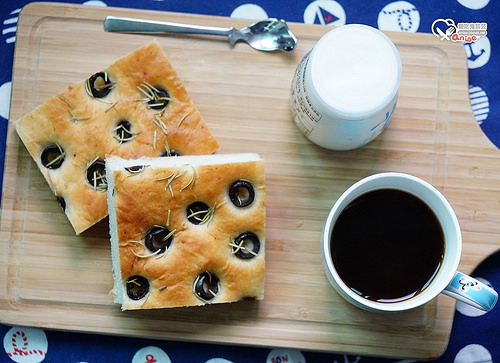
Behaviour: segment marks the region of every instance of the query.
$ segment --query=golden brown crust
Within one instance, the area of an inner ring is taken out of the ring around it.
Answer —
[[[120,276],[123,289],[123,309],[144,309],[201,305],[208,303],[234,302],[247,298],[262,299],[264,290],[265,254],[265,193],[263,160],[214,165],[187,165],[172,167],[149,166],[139,173],[133,175],[124,169],[114,171],[114,188],[112,197],[116,216],[116,234],[118,241],[113,241],[119,246]],[[174,233],[174,238],[166,253],[145,258],[154,252],[144,247],[145,234],[154,226],[164,226]],[[198,275],[207,271],[221,279],[219,291],[209,302],[199,298],[193,293],[193,285]],[[248,259],[242,259],[236,256],[231,245],[238,236],[250,231],[259,237],[260,249],[257,255]],[[256,199],[247,207],[236,207],[230,199],[228,192],[231,185],[241,179],[249,181],[254,189]],[[135,301],[128,298],[125,285],[128,278],[137,274],[150,280],[150,291],[146,297]],[[195,225],[189,221],[187,209],[190,204],[200,201],[213,209],[213,214],[206,223]]]
[[[217,150],[218,144],[159,45],[154,41],[117,61],[105,70],[105,74],[114,85],[109,94],[102,98],[91,97],[87,89],[87,80],[75,83],[51,98],[15,123],[17,132],[55,194],[65,199],[66,213],[77,235],[107,216],[105,191],[96,190],[86,181],[85,172],[87,165],[97,157],[103,162],[107,155],[117,155],[127,158],[136,158],[140,156],[158,156],[165,152],[167,146],[182,154],[210,154]],[[168,90],[170,100],[164,111],[150,108],[144,95],[137,87],[147,89],[148,85]],[[64,164],[59,169],[49,169],[42,165],[40,157],[46,146],[58,144],[65,152]],[[131,141],[120,139],[120,128],[116,129],[120,122],[128,120],[132,126]]]

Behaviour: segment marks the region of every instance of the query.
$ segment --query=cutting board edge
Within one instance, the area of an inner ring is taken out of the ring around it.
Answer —
[[[42,4],[47,4],[45,3],[39,3]],[[119,9],[122,10],[124,9]],[[472,114],[471,115],[472,117]],[[15,134],[14,133],[14,135],[15,135]]]

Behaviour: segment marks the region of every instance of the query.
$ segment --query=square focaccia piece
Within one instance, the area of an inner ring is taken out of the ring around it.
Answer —
[[[218,143],[193,103],[184,86],[158,43],[151,42],[115,62],[106,69],[91,76],[87,79],[69,86],[14,123],[19,136],[63,207],[76,233],[79,234],[107,216],[105,166],[105,156],[116,155],[128,158],[202,154],[210,154],[218,150]]]
[[[125,160],[118,157],[107,158],[108,200],[114,283],[113,291],[115,302],[121,304],[122,309],[148,309],[193,306],[218,303],[234,302],[247,299],[264,299],[265,249],[265,221],[266,217],[264,171],[264,161],[256,154],[217,154],[204,156],[185,156],[169,158],[142,158],[138,160]]]

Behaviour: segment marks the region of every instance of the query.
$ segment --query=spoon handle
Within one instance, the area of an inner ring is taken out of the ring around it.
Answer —
[[[104,22],[104,31],[111,32],[142,33],[167,33],[190,34],[215,35],[218,36],[228,36],[232,28],[226,28],[203,26],[164,22],[149,20],[137,19],[121,17],[107,16]]]

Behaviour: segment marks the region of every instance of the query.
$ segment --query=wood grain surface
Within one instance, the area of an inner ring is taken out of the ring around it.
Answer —
[[[293,348],[367,355],[425,359],[439,356],[446,348],[453,320],[455,301],[442,295],[421,308],[391,315],[365,312],[344,301],[328,283],[321,266],[320,237],[323,224],[329,210],[342,191],[361,178],[374,173],[388,171],[408,172],[433,183],[449,200],[456,212],[463,231],[464,248],[460,269],[467,273],[500,247],[500,152],[486,138],[474,120],[469,102],[466,55],[462,45],[442,41],[428,34],[388,33],[400,52],[403,63],[403,75],[398,105],[391,121],[381,136],[363,148],[352,151],[336,152],[319,148],[305,139],[291,119],[289,107],[290,84],[297,64],[321,36],[328,31],[329,27],[291,23],[291,27],[300,42],[292,54],[257,52],[241,42],[231,47],[225,39],[190,36],[156,36],[220,144],[220,152],[258,152],[265,160],[267,201],[266,294],[263,301],[166,310],[122,312],[108,295],[112,285],[111,262],[107,221],[103,221],[80,236],[76,236],[52,193],[11,126],[8,131],[2,201],[0,247],[0,321],[6,324],[154,338]],[[18,118],[67,85],[85,78],[151,40],[151,36],[104,33],[102,20],[108,15],[136,17],[217,26],[245,26],[248,21],[220,17],[44,3],[33,3],[24,8],[19,17],[12,88],[11,121]]]

